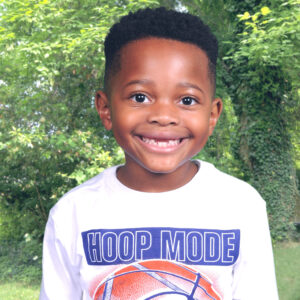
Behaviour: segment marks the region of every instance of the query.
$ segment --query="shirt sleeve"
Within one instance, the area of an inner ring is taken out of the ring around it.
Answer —
[[[50,214],[45,231],[43,247],[43,274],[39,300],[57,300],[55,299],[73,300],[82,299],[82,291],[79,282],[79,277],[77,269],[72,264],[70,261],[70,256],[68,252],[57,235],[57,232],[55,228],[55,224],[50,212]]]
[[[233,300],[266,300],[278,300],[278,296],[275,273],[272,247],[267,216],[265,202],[261,199],[253,209],[248,210],[246,218],[247,222],[241,234],[241,246],[239,259],[233,271]]]

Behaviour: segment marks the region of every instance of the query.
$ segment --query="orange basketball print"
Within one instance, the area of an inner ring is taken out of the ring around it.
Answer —
[[[202,274],[185,265],[173,261],[153,260],[148,260],[128,265],[123,268],[116,271],[100,282],[96,288],[93,296],[93,300],[115,300],[120,299],[124,300],[173,299],[187,299],[192,300],[196,299],[207,300],[221,300],[219,294],[214,289],[210,280]]]

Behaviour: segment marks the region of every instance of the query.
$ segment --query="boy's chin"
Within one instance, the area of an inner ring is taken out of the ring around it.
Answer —
[[[187,155],[186,157],[180,156],[174,157],[168,156],[154,156],[150,154],[139,157],[134,157],[125,152],[125,160],[126,162],[124,168],[125,173],[134,175],[135,177],[140,175],[141,179],[144,176],[148,176],[152,177],[156,175],[158,176],[171,175],[180,175],[188,173],[194,169],[194,162],[193,164]]]
[[[189,162],[190,161],[177,163],[178,162],[172,162],[166,163],[166,161],[162,161],[164,162],[158,162],[155,164],[142,164],[141,167],[144,168],[145,171],[154,175],[162,176],[165,175],[170,175],[174,173],[179,170],[182,166]]]

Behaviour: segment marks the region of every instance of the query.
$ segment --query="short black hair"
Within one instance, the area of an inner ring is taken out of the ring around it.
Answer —
[[[218,53],[218,43],[216,38],[213,34],[208,26],[204,24],[201,19],[188,13],[169,10],[163,7],[152,9],[148,8],[139,10],[133,13],[131,12],[127,15],[122,17],[119,22],[112,26],[105,40],[104,49],[106,61],[105,66],[104,87],[105,91],[109,91],[109,77],[120,68],[120,51],[122,47],[132,41],[150,37],[163,38],[194,44],[204,51],[208,57],[209,65],[209,75],[215,90],[216,65]]]

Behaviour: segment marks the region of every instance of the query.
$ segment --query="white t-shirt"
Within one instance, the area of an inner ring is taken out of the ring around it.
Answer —
[[[278,300],[272,250],[265,203],[256,190],[244,182],[221,172],[208,162],[196,161],[199,165],[199,171],[189,183],[175,190],[159,193],[146,193],[133,190],[123,185],[116,177],[117,166],[110,168],[67,193],[51,210],[45,232],[43,256],[43,276],[40,299],[62,300],[91,299],[115,300],[158,299],[203,299]]]

